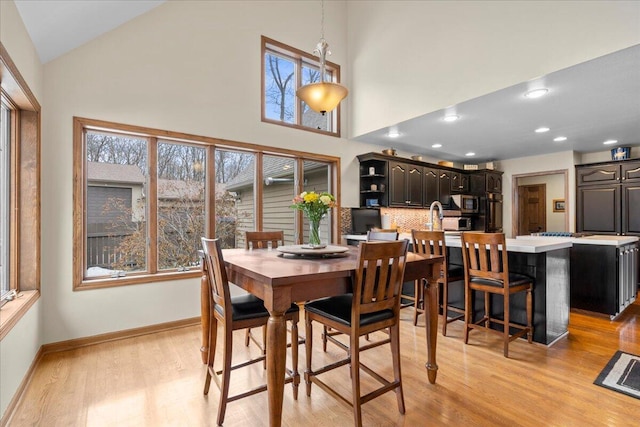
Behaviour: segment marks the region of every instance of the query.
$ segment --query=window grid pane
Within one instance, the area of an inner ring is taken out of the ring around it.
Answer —
[[[92,132],[88,132],[86,136],[87,214],[86,277],[122,276],[129,272],[144,272],[147,268],[147,238],[148,234],[146,218],[147,214],[147,140],[131,136]]]
[[[174,269],[185,272],[191,267],[199,265],[198,250],[200,246],[200,237],[204,236],[205,224],[205,190],[206,152],[205,148],[181,144],[159,142],[158,146],[157,175],[157,198],[158,266],[159,270]]]

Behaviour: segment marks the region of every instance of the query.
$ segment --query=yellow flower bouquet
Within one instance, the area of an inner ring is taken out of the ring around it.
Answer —
[[[328,213],[330,209],[336,206],[335,197],[327,192],[316,193],[314,190],[309,192],[304,192],[293,198],[293,203],[289,208],[300,210],[305,214],[309,221],[310,230],[309,237],[309,246],[313,248],[325,247],[321,244],[319,233],[319,227],[321,219]]]

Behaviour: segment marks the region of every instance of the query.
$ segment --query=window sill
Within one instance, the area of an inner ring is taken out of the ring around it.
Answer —
[[[78,285],[74,286],[74,291],[78,291],[95,289],[108,288],[120,286],[145,284],[173,280],[178,280],[195,278],[202,276],[202,271],[198,265],[191,270],[182,272],[172,271],[164,272],[153,274],[147,274],[133,275],[117,278],[118,279],[111,278],[84,280]]]
[[[18,294],[18,298],[8,302],[0,309],[0,340],[4,338],[20,319],[37,300],[40,296],[40,291],[23,291]]]

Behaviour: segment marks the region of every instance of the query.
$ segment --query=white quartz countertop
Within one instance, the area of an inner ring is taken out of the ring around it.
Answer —
[[[506,238],[507,250],[512,252],[535,253],[542,253],[559,249],[570,248],[572,245],[572,238],[547,238],[531,236],[525,236],[533,238],[521,239]],[[454,247],[461,247],[461,240],[459,236],[455,235],[446,235],[445,238],[447,246]],[[343,238],[350,240],[355,240],[366,241],[366,235],[343,235]],[[411,239],[410,233],[400,233],[400,239]]]
[[[603,235],[592,235],[592,236],[568,238],[562,237],[551,237],[529,236],[517,236],[516,239],[521,240],[533,240],[545,239],[555,240],[553,239],[562,240],[571,240],[572,244],[606,245],[619,247],[637,242],[640,239],[636,236],[625,236]]]

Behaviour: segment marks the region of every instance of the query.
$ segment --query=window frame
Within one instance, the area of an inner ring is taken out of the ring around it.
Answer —
[[[294,62],[295,71],[295,86],[294,91],[301,87],[302,74],[301,71],[303,65],[310,67],[320,68],[320,63],[317,57],[311,54],[272,39],[265,36],[261,36],[261,121],[267,123],[298,129],[330,136],[341,137],[341,102],[333,112],[326,113],[331,115],[332,131],[327,131],[302,125],[302,101],[294,94],[295,112],[296,119],[294,123],[288,123],[283,121],[272,119],[266,117],[266,100],[265,93],[266,89],[265,76],[266,69],[265,58],[267,53],[272,52],[277,55],[287,58]],[[340,83],[340,65],[326,60],[326,72],[331,74],[333,83]]]
[[[9,290],[15,290],[17,297],[5,304],[2,308],[4,314],[0,317],[0,339],[4,338],[40,296],[41,273],[40,190],[41,156],[41,106],[32,92],[2,43],[0,41],[0,91],[5,104],[9,107],[10,122],[9,199],[10,207],[9,230]]]
[[[261,231],[263,225],[262,188],[260,184],[262,173],[262,159],[264,155],[276,155],[294,158],[297,168],[302,168],[305,159],[329,164],[331,176],[330,189],[336,197],[339,210],[340,166],[340,157],[323,155],[208,137],[78,117],[73,117],[73,173],[74,177],[73,194],[73,248],[74,254],[73,277],[73,290],[85,290],[199,277],[201,273],[198,268],[183,272],[176,269],[159,269],[157,263],[157,247],[149,242],[157,242],[157,151],[156,147],[159,142],[173,142],[201,146],[206,149],[205,202],[205,233],[206,237],[215,236],[215,149],[251,152],[255,155],[254,193],[255,217],[255,230]],[[148,139],[148,173],[147,182],[149,186],[147,194],[148,259],[146,272],[132,272],[123,277],[112,277],[86,278],[87,208],[86,131],[93,131],[127,135]],[[339,242],[340,216],[337,210],[331,219],[331,241]],[[296,234],[298,243],[302,243],[303,230],[302,211],[296,211]],[[302,192],[303,174],[300,169],[295,175],[301,177],[295,182],[296,194]]]
[[[4,141],[7,143],[0,148],[0,162],[2,162],[2,167],[0,168],[3,172],[0,178],[0,240],[4,246],[0,246],[0,253],[2,269],[0,272],[0,295],[3,299],[0,302],[1,307],[5,302],[4,297],[14,289],[10,280],[11,264],[10,257],[11,249],[11,222],[10,207],[14,205],[11,201],[11,174],[12,168],[11,164],[12,140],[11,134],[13,130],[12,121],[12,107],[9,100],[4,95],[0,95],[0,124],[4,125],[0,127],[0,141]]]

